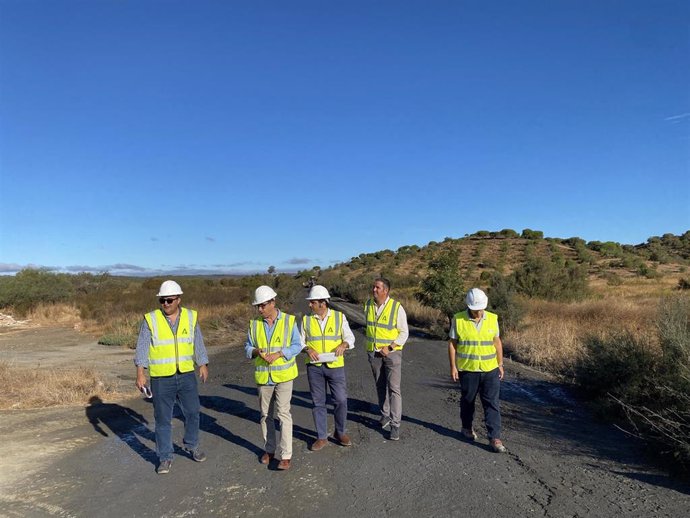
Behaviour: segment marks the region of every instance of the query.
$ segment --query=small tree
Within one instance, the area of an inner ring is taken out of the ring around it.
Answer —
[[[267,274],[274,275],[276,272],[276,267],[272,265],[270,267],[269,265],[267,272],[269,273]]]
[[[429,262],[430,274],[421,282],[421,289],[416,295],[417,299],[425,305],[438,309],[446,315],[450,322],[454,314],[463,308],[464,284],[460,272],[460,267],[457,255],[451,251],[447,251]]]

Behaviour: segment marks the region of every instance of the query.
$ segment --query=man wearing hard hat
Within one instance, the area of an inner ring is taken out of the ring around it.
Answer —
[[[250,321],[245,348],[246,357],[254,360],[254,375],[257,386],[260,409],[260,420],[264,449],[260,462],[267,465],[275,458],[279,460],[277,469],[286,470],[290,468],[292,453],[292,433],[293,425],[290,405],[294,380],[298,374],[296,358],[302,348],[298,328],[295,324],[295,317],[279,310],[276,306],[276,293],[270,286],[260,286],[255,290],[252,305],[256,307],[259,315]],[[276,440],[275,415],[280,422],[281,428],[279,444]]]
[[[448,351],[452,381],[460,381],[461,393],[460,409],[462,426],[461,434],[464,439],[472,442],[478,437],[473,429],[473,421],[476,397],[479,393],[484,410],[486,426],[491,447],[496,453],[504,453],[506,449],[501,440],[501,421],[499,401],[500,383],[504,376],[502,343],[499,335],[498,316],[486,310],[488,299],[485,293],[477,288],[472,288],[467,294],[466,299],[467,309],[455,315],[449,333],[450,338]]]
[[[381,417],[380,423],[382,428],[389,430],[389,440],[399,441],[402,413],[401,377],[403,347],[409,336],[406,314],[404,309],[399,302],[389,297],[390,282],[381,276],[374,281],[372,289],[372,298],[365,303],[366,332],[368,357],[376,385],[377,395]]]
[[[147,368],[151,379],[150,389],[153,399],[155,426],[156,448],[159,461],[156,473],[163,474],[170,472],[173,456],[172,423],[174,404],[178,402],[185,419],[184,446],[194,461],[201,462],[206,460],[206,454],[199,449],[199,422],[200,404],[194,366],[199,366],[199,378],[205,383],[208,377],[208,358],[202,334],[197,321],[197,312],[181,306],[182,289],[176,281],[168,280],[163,282],[157,295],[161,308],[146,314],[141,325],[136,349],[135,362],[137,370],[136,387],[143,392],[148,390],[146,374]]]
[[[329,293],[324,286],[314,285],[310,290],[307,298],[312,314],[303,316],[301,331],[301,340],[307,354],[307,375],[314,407],[312,411],[318,439],[311,445],[311,451],[318,451],[328,444],[327,410],[326,405],[328,388],[334,403],[335,439],[341,446],[352,446],[352,441],[346,433],[347,405],[347,386],[344,364],[344,351],[353,348],[355,339],[345,315],[328,307]]]

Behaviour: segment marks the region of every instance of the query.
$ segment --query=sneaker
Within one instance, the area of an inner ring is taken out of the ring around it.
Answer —
[[[156,470],[157,474],[168,474],[171,468],[172,462],[171,460],[164,460],[159,462],[159,464]]]
[[[477,438],[477,434],[471,429],[464,429],[464,427],[461,431],[461,437],[466,440],[470,442],[474,442]]]
[[[391,426],[390,431],[389,439],[393,441],[396,441],[400,439],[400,436],[399,427],[395,426]]]
[[[491,440],[491,446],[494,452],[499,453],[505,453],[507,450],[500,439],[495,439]]]
[[[190,454],[192,459],[197,462],[204,462],[207,458],[206,454],[200,449],[198,447],[194,449],[187,449],[186,451]]]
[[[385,416],[381,418],[380,423],[381,428],[386,429],[386,430],[390,428],[391,422],[391,421],[390,417],[387,417]]]

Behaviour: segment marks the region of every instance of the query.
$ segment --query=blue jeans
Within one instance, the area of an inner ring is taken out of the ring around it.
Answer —
[[[460,409],[462,428],[471,430],[474,416],[476,397],[478,393],[484,409],[485,419],[489,440],[501,438],[501,423],[499,399],[500,395],[500,387],[499,368],[486,372],[474,372],[460,371],[461,396]]]
[[[195,371],[180,373],[167,377],[151,377],[151,387],[153,398],[155,425],[156,449],[159,461],[172,460],[173,454],[172,427],[173,410],[176,400],[182,411],[185,422],[185,431],[183,441],[185,447],[193,450],[198,446],[199,438],[199,424],[200,404]]]
[[[347,404],[347,389],[345,367],[329,368],[324,364],[319,366],[309,364],[306,369],[312,398],[314,406],[312,412],[318,439],[326,439],[328,435],[327,424],[327,410],[326,406],[327,394],[327,387],[330,388],[331,395],[334,405],[335,432],[339,436],[346,434]]]

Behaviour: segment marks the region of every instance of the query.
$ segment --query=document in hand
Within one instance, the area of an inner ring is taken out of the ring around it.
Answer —
[[[314,362],[315,361],[311,361],[311,363],[320,363],[331,362],[336,360],[336,356],[334,352],[329,352],[327,353],[321,353],[320,352],[318,361]]]

